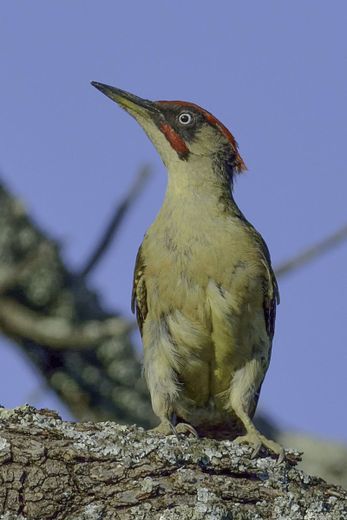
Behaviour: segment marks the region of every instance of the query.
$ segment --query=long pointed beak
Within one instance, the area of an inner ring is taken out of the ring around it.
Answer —
[[[149,100],[143,99],[137,96],[123,90],[98,82],[92,81],[91,84],[100,91],[118,104],[136,118],[136,114],[137,115],[147,116],[148,117],[156,113],[158,114],[158,110],[155,105],[155,103]]]

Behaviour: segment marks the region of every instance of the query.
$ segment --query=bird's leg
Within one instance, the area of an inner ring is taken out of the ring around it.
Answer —
[[[254,413],[249,411],[255,408],[257,399],[255,388],[259,392],[263,377],[263,371],[262,366],[256,358],[252,360],[234,373],[229,391],[229,396],[226,408],[232,413],[237,416],[242,423],[246,431],[244,435],[237,437],[234,442],[241,444],[246,443],[253,447],[252,458],[256,457],[263,445],[278,456],[278,463],[284,459],[284,448],[277,443],[267,438],[257,430],[251,419],[250,414]]]
[[[246,434],[238,437],[233,442],[240,444],[244,443],[248,444],[254,448],[251,457],[255,458],[259,452],[262,446],[264,446],[277,455],[278,455],[278,463],[282,462],[285,456],[283,447],[274,441],[266,437],[257,430],[252,421],[246,413],[241,406],[233,409],[234,412],[243,424],[246,430]]]

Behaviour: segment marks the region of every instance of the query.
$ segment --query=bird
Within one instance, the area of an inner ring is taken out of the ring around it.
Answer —
[[[246,218],[235,202],[233,191],[235,175],[247,170],[234,136],[215,116],[195,103],[183,101],[152,101],[112,86],[93,81],[92,85],[120,106],[138,122],[154,145],[168,172],[167,189],[161,209],[145,235],[136,257],[132,296],[132,309],[136,314],[144,351],[144,372],[150,395],[153,410],[160,422],[155,431],[164,435],[181,434],[218,437],[218,432],[229,435],[234,442],[251,446],[254,458],[263,447],[283,460],[284,450],[279,444],[263,435],[256,427],[253,420],[262,384],[270,362],[279,292],[267,245],[261,235]]]

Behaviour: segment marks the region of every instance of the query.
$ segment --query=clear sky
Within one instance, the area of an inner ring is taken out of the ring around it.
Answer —
[[[214,113],[234,134],[249,170],[236,184],[235,197],[242,210],[267,240],[275,265],[338,228],[347,220],[346,202],[347,52],[346,26],[347,6],[345,0],[240,1],[141,1],[37,0],[30,2],[3,0],[0,7],[0,172],[10,189],[21,198],[40,225],[62,243],[64,257],[72,270],[82,265],[118,200],[125,193],[143,162],[153,165],[154,176],[111,250],[92,276],[92,283],[110,306],[130,316],[129,299],[135,254],[145,231],[160,208],[167,176],[154,148],[136,122],[88,83],[92,80],[108,83],[151,99],[190,99]],[[280,282],[281,296],[272,362],[262,392],[259,406],[282,426],[347,441],[346,396],[347,385],[346,270],[347,243]],[[10,407],[31,400],[37,405],[63,408],[51,394],[40,390],[37,376],[11,344],[0,338],[1,354],[0,377],[0,402]]]

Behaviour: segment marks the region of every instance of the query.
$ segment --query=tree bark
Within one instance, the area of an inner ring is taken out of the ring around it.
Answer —
[[[234,520],[277,519],[334,520],[347,518],[347,492],[337,486],[329,485],[319,478],[309,476],[294,467],[300,454],[288,451],[286,460],[281,464],[266,454],[252,460],[250,447],[235,445],[231,442],[170,436],[165,438],[137,427],[120,425],[111,422],[97,423],[71,423],[62,421],[55,412],[25,406],[12,410],[0,409],[0,513],[4,519],[61,520],[162,519],[213,519]]]

